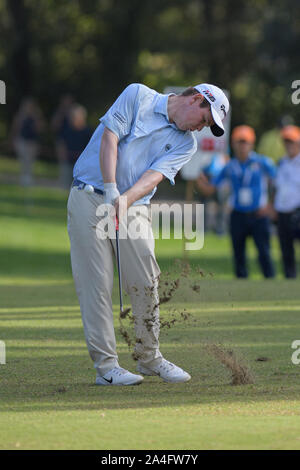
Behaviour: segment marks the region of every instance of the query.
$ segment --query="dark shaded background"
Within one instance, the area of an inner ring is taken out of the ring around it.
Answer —
[[[289,113],[294,119],[296,124],[300,124],[300,106],[291,104],[291,83],[300,78],[300,0],[221,0],[71,0],[0,0],[0,78],[7,83],[7,104],[0,106],[0,128],[1,148],[5,151],[6,139],[12,118],[22,98],[27,95],[35,96],[41,106],[47,119],[51,117],[61,95],[70,91],[88,110],[90,124],[94,127],[105,109],[130,82],[141,82],[160,91],[169,85],[192,85],[207,81],[230,90],[233,109],[232,125],[246,123],[255,127],[258,136],[275,125],[281,115]]]

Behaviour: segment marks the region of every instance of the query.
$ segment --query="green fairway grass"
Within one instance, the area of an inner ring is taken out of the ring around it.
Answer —
[[[58,178],[58,166],[55,161],[49,162],[39,160],[35,160],[33,167],[33,171],[34,177],[45,178],[54,180]],[[11,176],[16,176],[16,177],[20,175],[20,165],[17,159],[12,157],[9,157],[1,155],[0,158],[0,175],[1,179],[9,178]]]
[[[206,235],[203,250],[188,253],[188,259],[192,268],[190,278],[180,278],[181,285],[170,302],[161,306],[162,319],[177,318],[175,326],[161,330],[161,350],[165,357],[191,372],[192,380],[185,384],[166,384],[157,377],[148,377],[138,387],[98,387],[94,385],[95,373],[86,348],[78,303],[72,280],[69,257],[69,243],[66,228],[66,190],[35,188],[27,189],[2,184],[0,188],[0,339],[6,343],[6,365],[0,365],[0,449],[300,449],[300,365],[292,365],[292,341],[300,338],[300,297],[299,280],[284,280],[281,275],[278,243],[274,236],[272,247],[278,273],[276,280],[264,280],[258,270],[254,245],[249,243],[250,280],[234,280],[232,274],[230,239]],[[230,373],[207,352],[206,343],[221,344],[233,351],[250,369],[255,379],[254,384],[232,386]],[[156,252],[163,276],[180,277],[180,266],[173,261],[183,256],[181,240],[156,240]],[[134,372],[136,364],[119,332],[118,313],[118,284],[114,282],[113,302],[120,364]],[[180,316],[183,309],[191,315],[185,322]],[[201,292],[195,292],[190,286],[197,283]],[[203,276],[196,272],[201,268]],[[129,305],[127,295],[124,302]]]

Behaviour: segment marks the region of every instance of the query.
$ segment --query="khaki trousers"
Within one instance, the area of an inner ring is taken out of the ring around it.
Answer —
[[[113,322],[112,297],[114,266],[114,259],[116,255],[116,244],[115,239],[99,237],[99,231],[97,225],[100,219],[96,214],[97,209],[104,201],[104,196],[94,193],[87,193],[73,186],[70,192],[68,203],[68,232],[70,237],[72,270],[81,311],[86,341],[89,353],[99,374],[103,375],[118,364],[118,360]],[[130,209],[133,213],[134,222],[147,229],[148,237],[135,239],[128,238],[119,240],[123,287],[130,296],[135,326],[135,333],[137,340],[135,351],[141,363],[147,365],[155,365],[161,361],[161,356],[158,339],[159,335],[158,278],[160,270],[155,258],[154,247],[154,240],[151,224],[150,206],[135,206]],[[144,215],[139,214],[139,208],[143,208]],[[121,232],[121,225],[126,223],[122,220],[119,227]],[[128,217],[127,226],[131,222]]]

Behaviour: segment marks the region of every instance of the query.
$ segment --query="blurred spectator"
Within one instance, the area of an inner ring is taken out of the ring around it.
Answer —
[[[211,215],[209,209],[208,209],[211,202],[215,202],[216,208],[213,226],[216,234],[221,236],[226,233],[227,217],[225,206],[228,194],[227,185],[225,184],[217,188],[215,194],[211,197],[205,198],[204,205],[204,209],[205,231],[211,225],[207,222]],[[216,178],[229,160],[229,156],[219,152],[214,152],[212,157],[208,164],[202,170],[204,174],[207,178],[210,183],[214,178]]]
[[[234,157],[225,166],[217,177],[212,180],[212,184],[208,183],[206,177],[202,174],[197,181],[199,189],[206,195],[213,194],[218,186],[227,180],[230,184],[230,204],[232,209],[230,217],[230,230],[232,241],[236,276],[245,279],[248,275],[245,252],[247,236],[252,236],[258,250],[260,266],[265,277],[270,278],[274,276],[274,269],[270,254],[270,223],[268,215],[270,208],[268,204],[268,180],[273,179],[276,173],[276,168],[271,159],[257,154],[253,150],[256,137],[253,128],[246,126],[237,126],[232,133],[232,144]]]
[[[280,242],[285,278],[296,278],[296,266],[294,246],[294,242],[296,238],[300,238],[300,128],[295,126],[287,126],[282,129],[281,134],[286,150],[286,156],[280,161],[276,181],[276,192],[274,206],[278,214],[278,233]]]
[[[279,120],[277,126],[275,128],[265,132],[261,137],[259,141],[257,146],[257,150],[259,154],[268,155],[276,163],[283,157],[285,153],[285,149],[281,137],[280,130],[285,126],[293,123],[292,117],[288,116],[282,116]]]
[[[33,166],[40,149],[40,134],[44,127],[44,122],[41,111],[33,98],[25,98],[22,102],[20,107],[13,121],[11,135],[14,149],[20,164],[20,183],[24,186],[30,186],[33,182]]]
[[[92,134],[92,130],[87,124],[87,112],[85,108],[78,104],[73,104],[69,112],[68,119],[68,124],[65,129],[62,137],[63,161],[62,163],[63,167],[63,185],[65,188],[69,188],[72,182],[73,176],[73,168],[76,161],[90,140]]]
[[[69,114],[74,102],[73,96],[69,94],[64,94],[61,99],[58,107],[52,119],[51,124],[53,130],[55,134],[55,146],[57,158],[59,163],[60,175],[59,179],[62,186],[67,186],[68,176],[68,169],[66,151],[64,143],[64,138],[69,127]]]

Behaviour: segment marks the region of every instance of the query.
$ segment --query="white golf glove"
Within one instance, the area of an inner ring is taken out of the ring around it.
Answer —
[[[120,196],[120,194],[117,188],[117,187],[116,183],[104,183],[105,203],[105,204],[109,204],[114,205],[115,200]]]

